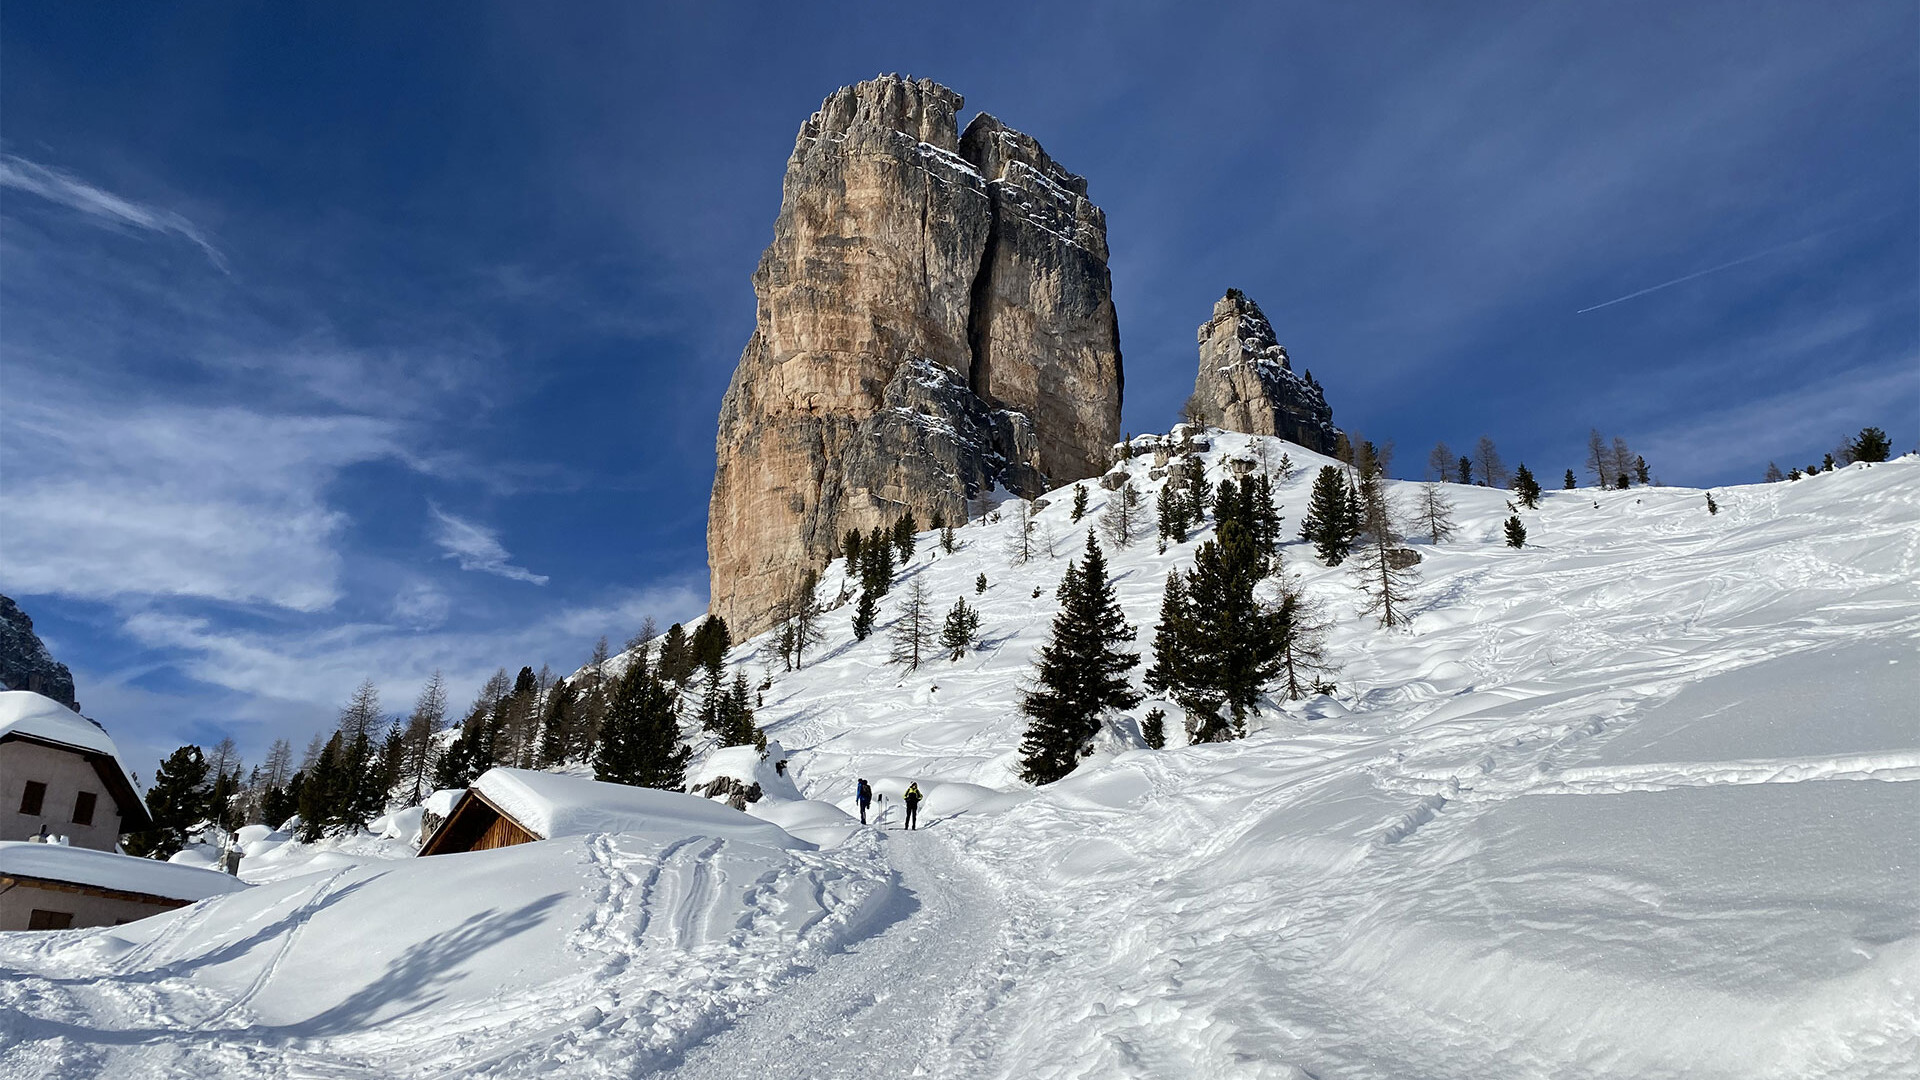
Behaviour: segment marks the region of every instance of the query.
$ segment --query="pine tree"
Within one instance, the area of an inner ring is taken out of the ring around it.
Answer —
[[[859,576],[862,564],[863,546],[863,534],[856,528],[849,528],[843,536],[842,547],[846,562],[846,577],[851,578]]]
[[[563,679],[550,689],[544,704],[541,733],[537,757],[538,767],[550,769],[566,762],[575,740],[574,725],[574,688]],[[638,662],[645,666],[645,650],[640,653]]]
[[[1314,544],[1318,557],[1329,566],[1336,566],[1346,558],[1354,539],[1354,510],[1350,507],[1348,486],[1338,466],[1323,466],[1318,473],[1311,491],[1307,514],[1302,523],[1301,538]]]
[[[729,746],[756,744],[759,740],[747,679],[744,670],[738,670],[725,698],[719,731],[722,745]]]
[[[390,719],[389,727],[381,742],[372,772],[374,779],[373,787],[378,796],[379,812],[384,814],[391,804],[393,792],[401,780],[405,754],[403,730],[397,716]]]
[[[1190,524],[1188,520],[1189,505],[1177,487],[1171,483],[1163,485],[1156,499],[1156,511],[1158,535],[1161,540],[1179,543],[1186,541]]]
[[[299,804],[301,823],[299,838],[310,843],[324,837],[341,818],[344,807],[350,801],[353,777],[349,771],[343,733],[337,730],[325,745],[317,762],[308,775],[302,789]]]
[[[1141,722],[1142,737],[1148,748],[1156,750],[1165,749],[1165,711],[1157,707],[1150,710]]]
[[[910,561],[916,546],[917,524],[913,512],[909,511],[896,522],[892,530],[891,540],[893,545],[899,552],[899,560],[902,565]]]
[[[1522,505],[1530,509],[1537,508],[1541,493],[1541,488],[1528,468],[1522,462],[1515,470],[1512,487]]]
[[[728,687],[724,679],[724,669],[720,663],[716,662],[707,665],[704,669],[703,691],[699,717],[702,729],[720,735],[727,724]]]
[[[673,623],[664,636],[656,668],[662,681],[684,686],[698,665],[684,629],[680,623]]]
[[[1272,481],[1263,473],[1253,479],[1242,481],[1243,489],[1250,487],[1249,495],[1252,506],[1250,527],[1267,569],[1277,567],[1280,547],[1282,519],[1273,500]]]
[[[1854,462],[1879,463],[1889,460],[1892,448],[1891,441],[1884,430],[1874,426],[1869,426],[1862,429],[1858,436],[1847,443],[1847,457]]]
[[[1211,490],[1205,479],[1203,463],[1196,457],[1189,456],[1184,459],[1184,485],[1190,494],[1191,510],[1189,516],[1192,522],[1197,526],[1202,523],[1211,505]]]
[[[679,744],[679,726],[673,710],[672,691],[655,675],[643,669],[631,669],[610,686],[607,711],[593,757],[596,780],[677,791],[685,785],[684,771],[692,750]]]
[[[1517,514],[1508,518],[1505,524],[1506,545],[1518,549],[1524,546],[1527,536],[1527,531]]]
[[[1115,547],[1126,548],[1138,537],[1144,514],[1144,497],[1130,478],[1117,489],[1100,516],[1101,531]]]
[[[940,545],[943,552],[951,554],[958,550],[957,538],[954,528],[950,525],[942,525],[940,533]]]
[[[203,751],[197,746],[188,745],[176,749],[158,767],[145,797],[146,807],[153,824],[149,831],[128,836],[125,846],[129,853],[165,860],[182,849],[191,830],[209,817],[209,766]]]
[[[702,668],[712,668],[724,663],[726,655],[733,645],[729,630],[723,618],[716,614],[711,614],[701,622],[692,635],[690,646],[695,662]]]
[[[962,596],[946,615],[940,636],[940,644],[952,661],[959,661],[978,641],[981,622],[978,610],[966,604]]]
[[[1355,561],[1355,575],[1369,598],[1363,608],[1365,613],[1378,615],[1382,627],[1389,628],[1404,624],[1408,619],[1405,607],[1415,574],[1411,567],[1396,565],[1396,550],[1401,540],[1391,501],[1381,480],[1368,477],[1358,488],[1357,510],[1361,526],[1361,536]]]
[[[1427,534],[1431,542],[1436,545],[1451,537],[1454,531],[1453,515],[1454,505],[1445,492],[1443,485],[1437,482],[1427,482],[1422,485],[1417,501],[1414,521],[1420,532]]]
[[[1802,477],[1802,473],[1800,469],[1796,467],[1788,472],[1786,479],[1790,481],[1796,481]]]
[[[1577,487],[1574,471],[1570,468],[1565,471],[1563,487],[1564,490],[1573,490]]]
[[[1051,783],[1068,775],[1091,747],[1105,709],[1128,709],[1140,702],[1125,674],[1140,661],[1137,654],[1122,651],[1119,646],[1134,639],[1135,631],[1125,620],[1108,579],[1105,558],[1090,531],[1083,561],[1069,566],[1059,591],[1062,607],[1053,622],[1051,640],[1039,650],[1034,686],[1021,694],[1020,710],[1031,720],[1022,743],[1022,779],[1035,784]]]
[[[1630,476],[1623,472],[1616,475],[1616,488],[1620,490],[1626,490],[1629,488]]]
[[[1717,515],[1718,507],[1714,499],[1713,495],[1710,491],[1705,494],[1707,507],[1711,516]]]
[[[1457,462],[1457,482],[1463,485],[1472,484],[1472,460],[1463,454]]]
[[[857,640],[864,641],[872,632],[878,614],[878,601],[874,591],[863,589],[856,604],[852,619],[852,630]]]
[[[1155,660],[1145,677],[1149,689],[1170,695],[1187,714],[1189,730],[1195,742],[1221,741],[1245,735],[1245,717],[1276,676],[1286,627],[1283,612],[1258,602],[1253,592],[1263,573],[1254,541],[1238,519],[1222,521],[1216,538],[1202,544],[1190,574],[1173,573],[1169,578],[1154,642]]]
[[[916,576],[909,586],[898,611],[898,615],[889,632],[890,646],[889,664],[904,665],[909,672],[916,671],[924,659],[931,654],[936,636],[927,588],[920,578]]]
[[[1088,511],[1088,491],[1084,484],[1075,484],[1073,499],[1070,516],[1071,523],[1078,524]]]
[[[1633,466],[1636,482],[1644,486],[1651,483],[1650,479],[1649,468],[1643,456],[1635,455]],[[1827,462],[1831,467],[1831,457]]]

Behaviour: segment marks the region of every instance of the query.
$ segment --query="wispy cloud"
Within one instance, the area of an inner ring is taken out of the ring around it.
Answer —
[[[10,154],[0,154],[0,186],[23,191],[70,208],[105,224],[129,227],[178,236],[196,245],[217,268],[228,273],[226,258],[194,223],[179,213],[147,205],[118,195],[87,182],[69,173]]]
[[[444,552],[443,558],[455,559],[461,570],[482,572],[537,585],[546,585],[549,577],[509,563],[510,554],[500,542],[496,531],[448,513],[431,504],[429,508],[435,522],[434,541]]]

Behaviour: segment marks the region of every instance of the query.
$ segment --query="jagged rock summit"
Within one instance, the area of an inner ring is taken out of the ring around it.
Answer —
[[[1214,305],[1212,317],[1198,329],[1199,365],[1191,406],[1196,420],[1210,427],[1258,435],[1277,436],[1322,453],[1334,453],[1339,434],[1321,388],[1309,371],[1302,375],[1293,371],[1285,348],[1278,343],[1271,325],[1257,304],[1237,289],[1231,289]]]
[[[1122,373],[1102,211],[1086,198],[1087,183],[1055,162],[1034,139],[983,113],[959,131],[960,95],[937,83],[891,75],[838,90],[802,125],[787,165],[775,234],[753,277],[758,320],[722,403],[708,532],[712,608],[739,636],[765,629],[806,573],[833,557],[846,530],[888,526],[910,509],[925,528],[935,511],[961,520],[970,499],[999,487],[1025,495],[1100,472],[1119,427]]]
[[[67,666],[55,660],[34,630],[32,619],[10,598],[0,594],[0,689],[34,691],[74,709],[78,709],[73,678]]]

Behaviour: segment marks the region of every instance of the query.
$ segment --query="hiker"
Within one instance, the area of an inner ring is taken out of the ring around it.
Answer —
[[[867,781],[863,778],[857,781],[856,800],[859,808],[861,824],[867,824],[867,813],[873,797],[873,792]]]
[[[909,786],[904,795],[904,799],[906,807],[906,829],[917,829],[917,812],[922,796],[916,781]]]

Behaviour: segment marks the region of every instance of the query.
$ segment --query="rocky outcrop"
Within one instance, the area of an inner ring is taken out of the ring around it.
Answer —
[[[1273,328],[1256,303],[1234,288],[1214,305],[1212,317],[1198,329],[1199,367],[1191,405],[1201,423],[1225,430],[1280,437],[1321,453],[1333,453],[1340,431],[1332,424],[1332,412],[1311,372],[1295,374],[1285,348],[1277,343]]]
[[[66,665],[55,661],[34,630],[31,618],[10,598],[0,594],[0,687],[11,690],[29,690],[53,699],[73,709],[78,709],[72,676]]]
[[[1086,197],[1086,182],[1058,166],[1035,141],[982,113],[960,134],[961,96],[933,82],[888,76],[836,91],[801,128],[788,163],[774,236],[754,275],[758,320],[722,404],[708,533],[712,607],[740,637],[762,630],[801,578],[836,554],[844,531],[889,525],[908,510],[925,526],[936,511],[958,521],[971,499],[998,486],[1025,495],[1099,472],[1119,427],[1121,364],[1106,256],[1104,215]]]

